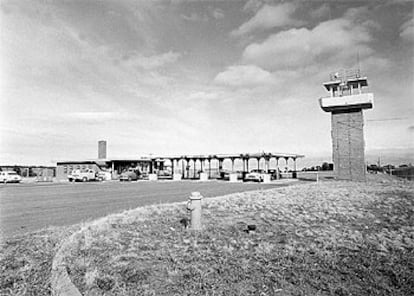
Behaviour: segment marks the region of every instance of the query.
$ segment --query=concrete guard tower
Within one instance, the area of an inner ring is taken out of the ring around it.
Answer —
[[[358,70],[344,70],[330,74],[330,81],[323,83],[326,89],[330,92],[330,96],[319,99],[321,108],[325,111],[331,113],[331,130],[335,179],[340,180],[365,181],[366,176],[365,155],[365,147],[363,131],[364,122],[362,110],[373,108],[373,101],[374,97],[372,93],[362,93],[362,88],[368,86],[367,78],[361,76],[359,68]]]

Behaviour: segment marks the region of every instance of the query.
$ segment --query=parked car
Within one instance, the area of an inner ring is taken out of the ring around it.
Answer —
[[[122,181],[135,181],[139,179],[141,174],[139,170],[131,168],[126,171],[122,173],[121,174],[119,180]]]
[[[219,178],[225,180],[229,180],[231,171],[225,170],[221,170],[219,173]]]
[[[21,182],[22,178],[14,171],[4,171],[0,172],[0,181],[4,183],[17,183]]]
[[[106,181],[111,180],[112,177],[111,172],[105,171],[99,171],[96,175],[97,180],[100,181]]]
[[[273,180],[278,179],[278,175],[279,175],[279,180],[281,177],[281,175],[280,170],[274,169],[269,169],[268,172],[268,174],[272,175],[271,176],[271,180]]]
[[[229,170],[221,170],[220,173],[220,179],[226,180],[230,180],[230,174],[237,174],[237,179],[243,179],[243,172],[241,171],[235,171],[233,172]]]
[[[251,181],[262,182],[263,180],[263,176],[265,173],[265,171],[261,169],[255,169],[253,170],[245,176],[245,181]]]
[[[83,182],[92,181],[96,180],[96,173],[94,170],[90,169],[89,169],[85,171],[76,170],[74,171],[69,175],[68,176],[68,180],[71,182],[81,181]]]
[[[172,172],[168,170],[160,170],[159,172],[158,170],[157,176],[158,174],[158,179],[171,179],[172,177]]]

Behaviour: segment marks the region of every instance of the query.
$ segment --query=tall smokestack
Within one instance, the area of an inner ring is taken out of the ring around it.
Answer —
[[[99,141],[98,142],[98,159],[106,159],[107,155],[107,142],[103,140]]]

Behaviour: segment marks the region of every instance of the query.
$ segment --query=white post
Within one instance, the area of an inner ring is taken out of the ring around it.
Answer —
[[[204,172],[201,172],[199,178],[200,181],[208,181],[208,174]]]
[[[202,195],[198,192],[192,192],[192,193],[187,204],[187,209],[192,212],[191,213],[191,229],[194,230],[201,230],[202,226],[201,222],[202,210],[201,205]]]
[[[238,182],[238,174],[233,172],[232,171],[229,175],[229,181],[232,182]]]

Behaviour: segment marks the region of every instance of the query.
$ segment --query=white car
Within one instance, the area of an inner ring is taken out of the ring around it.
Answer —
[[[247,181],[251,181],[262,182],[264,178],[265,171],[261,169],[255,169],[246,175],[244,180]]]
[[[90,169],[89,169],[85,171],[77,170],[73,171],[68,177],[69,182],[80,181],[84,182],[91,181],[95,181],[96,179],[96,173],[94,170]]]
[[[14,171],[4,171],[0,172],[0,182],[7,183],[17,183],[21,182],[22,178]]]

